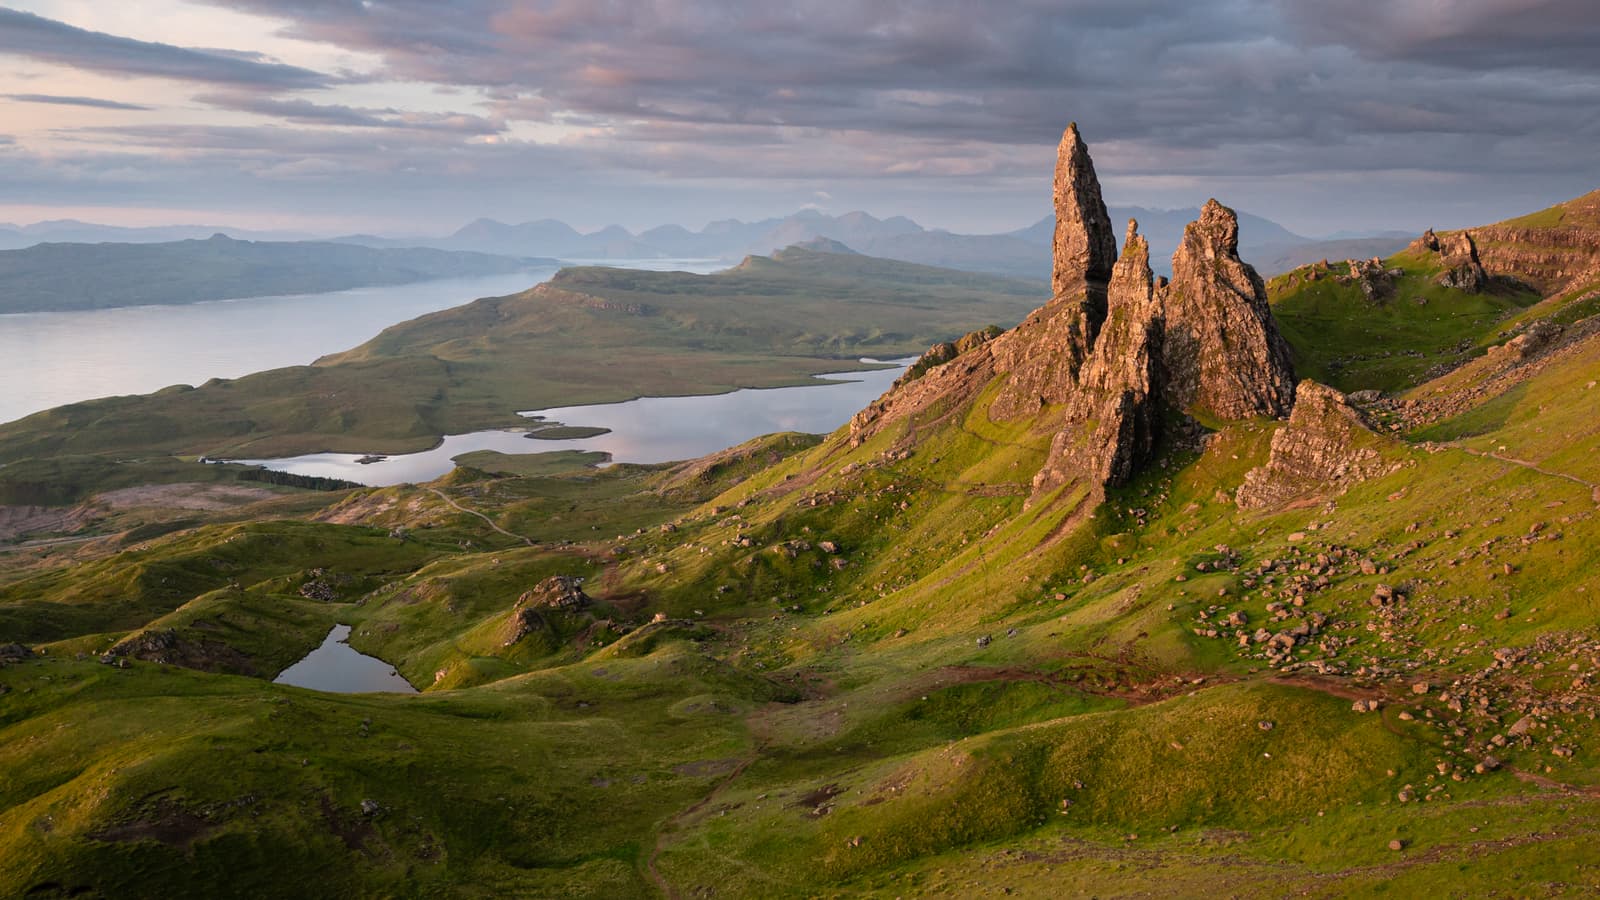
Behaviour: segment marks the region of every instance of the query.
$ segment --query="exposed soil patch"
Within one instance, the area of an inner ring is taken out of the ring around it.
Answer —
[[[349,850],[365,850],[367,841],[373,834],[374,830],[370,823],[358,817],[342,815],[329,796],[323,796],[320,801],[322,816],[330,832],[337,835]]]
[[[162,800],[158,802],[147,816],[92,832],[87,835],[94,840],[118,843],[151,841],[186,849],[218,827],[203,816],[174,802]]]
[[[115,490],[96,495],[93,502],[116,510],[140,507],[152,507],[209,511],[220,511],[278,497],[277,493],[267,488],[234,484],[179,483],[146,485]]]
[[[95,518],[92,512],[83,506],[70,508],[29,506],[0,506],[0,541],[11,541],[27,534],[43,532],[68,533],[76,531],[88,524]]]
[[[724,759],[702,760],[682,764],[674,767],[673,771],[678,774],[694,777],[704,777],[729,773],[739,768],[743,760],[738,758],[728,758]]]

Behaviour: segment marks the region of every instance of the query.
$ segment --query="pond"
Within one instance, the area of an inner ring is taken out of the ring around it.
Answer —
[[[554,408],[522,412],[529,418],[572,426],[610,429],[608,433],[590,437],[556,440],[530,439],[526,431],[492,430],[445,436],[440,445],[426,452],[382,457],[355,454],[321,453],[285,458],[234,461],[302,475],[337,478],[372,486],[427,482],[444,475],[454,467],[453,457],[481,449],[516,454],[569,450],[609,452],[613,462],[648,464],[697,458],[762,435],[785,431],[828,434],[885,391],[912,360],[895,360],[889,368],[827,375],[815,384],[783,388],[738,390],[723,394],[679,397],[647,397],[620,403]]]
[[[358,652],[347,643],[352,626],[340,624],[333,627],[322,644],[301,660],[281,672],[273,682],[333,693],[358,693],[381,692],[414,694],[419,692],[390,665],[382,660]]]

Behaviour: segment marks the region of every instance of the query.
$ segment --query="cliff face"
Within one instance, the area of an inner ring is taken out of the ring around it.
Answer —
[[[1035,500],[1072,481],[1088,485],[1093,497],[1132,478],[1153,456],[1167,412],[1203,412],[1222,419],[1286,416],[1293,404],[1295,382],[1286,346],[1273,321],[1260,277],[1237,257],[1238,225],[1235,213],[1212,200],[1188,229],[1175,259],[1173,284],[1153,278],[1147,243],[1130,221],[1119,261],[1092,161],[1074,125],[1062,138],[1056,172],[1055,296],[1015,328],[990,340],[934,347],[915,368],[920,376],[897,386],[855,417],[851,424],[852,442],[859,444],[898,421],[915,419],[902,442],[915,443],[917,430],[952,417],[969,415],[981,396],[993,397],[981,412],[994,421],[1030,419],[1034,430],[1051,435],[1046,460],[1032,480]]]
[[[1169,400],[1180,409],[1193,407],[1223,419],[1243,419],[1257,416],[1283,417],[1294,403],[1295,380],[1287,346],[1272,319],[1262,278],[1238,257],[1238,224],[1235,212],[1212,199],[1204,205],[1200,219],[1186,227],[1184,238],[1173,258],[1173,279],[1167,297],[1167,334],[1163,359],[1169,375]]]
[[[1410,253],[1436,253],[1449,269],[1442,277],[1448,285],[1480,290],[1494,277],[1507,277],[1533,286],[1546,296],[1600,282],[1600,191],[1596,191],[1531,215],[1466,231],[1434,233],[1431,229],[1407,248]]]

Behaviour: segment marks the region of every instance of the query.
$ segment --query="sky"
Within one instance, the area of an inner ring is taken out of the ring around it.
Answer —
[[[444,234],[481,215],[511,222],[557,217],[588,231],[614,222],[632,228],[785,215],[801,208],[909,216],[927,226],[980,234],[1021,228],[1048,213],[1054,147],[1068,121],[1080,123],[1111,205],[1180,208],[1214,197],[1305,234],[1473,225],[1498,220],[1600,188],[1600,5],[1588,0],[414,0],[0,0],[0,223],[67,217],[122,225],[199,223],[331,233]]]

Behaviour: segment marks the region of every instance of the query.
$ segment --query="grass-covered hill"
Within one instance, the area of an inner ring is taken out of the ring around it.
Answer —
[[[56,310],[78,310],[158,304],[175,305],[213,300],[333,291],[372,285],[395,285],[440,278],[514,273],[536,265],[555,265],[555,260],[539,260],[422,248],[380,249],[326,242],[292,242],[240,241],[218,234],[207,240],[189,240],[161,243],[41,243],[25,249],[0,251],[0,314]]]
[[[1566,327],[1600,310],[1600,195],[1597,191],[1533,214],[1468,231],[1490,281],[1479,291],[1440,283],[1450,265],[1418,242],[1372,267],[1361,259],[1353,272],[1349,261],[1306,265],[1275,278],[1268,285],[1275,315],[1296,351],[1296,365],[1301,374],[1346,390],[1403,390],[1474,359],[1542,321]]]
[[[39,502],[41,496],[75,501],[134,460],[165,460],[175,456],[263,457],[326,450],[397,452],[427,449],[442,435],[522,423],[515,410],[629,399],[643,394],[676,395],[803,383],[814,373],[859,367],[858,358],[915,355],[934,343],[988,324],[1011,325],[1038,303],[1048,289],[1036,282],[959,272],[860,256],[794,248],[771,258],[753,257],[734,269],[710,275],[597,268],[566,269],[549,283],[508,297],[488,298],[391,327],[360,348],[303,366],[164,390],[152,395],[110,398],[63,406],[0,427],[0,502]],[[72,482],[78,489],[39,491],[40,482]]]
[[[1595,546],[1600,546],[1600,342],[1576,301],[1527,293],[1439,293],[1429,259],[1390,261],[1398,296],[1377,302],[1339,270],[1274,286],[1275,309],[1305,374],[1360,347],[1359,311],[1428,296],[1408,311],[1475,302],[1457,337],[1433,319],[1395,320],[1437,344],[1409,367],[1344,366],[1346,385],[1391,391],[1361,410],[1303,399],[1291,420],[1213,421],[1204,439],[1173,429],[1148,466],[1086,510],[1072,493],[1035,498],[1031,479],[1053,450],[1042,419],[990,417],[1000,380],[869,433],[770,437],[682,466],[560,470],[520,476],[488,457],[431,485],[281,497],[63,549],[17,550],[0,576],[0,630],[30,644],[0,675],[0,894],[47,896],[931,896],[1194,895],[1584,896],[1600,891],[1600,714]],[[335,696],[267,683],[338,621],[354,625],[353,645],[397,665],[421,696]],[[582,601],[550,603],[551,577],[581,578]],[[574,290],[592,301],[638,306],[636,294]],[[1345,328],[1296,326],[1314,311],[1351,320]],[[1446,336],[1482,345],[1445,359]],[[410,341],[402,328],[359,352]],[[1458,405],[1423,403],[1448,384]]]

